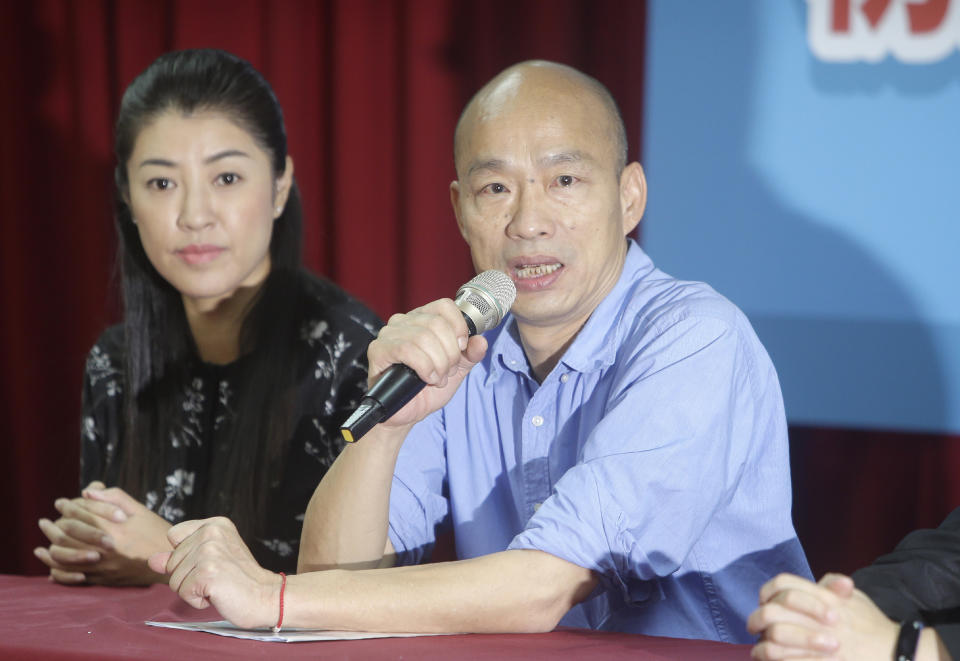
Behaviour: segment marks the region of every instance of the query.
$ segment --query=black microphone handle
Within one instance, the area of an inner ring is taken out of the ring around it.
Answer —
[[[357,441],[378,423],[391,417],[418,394],[426,385],[419,377],[414,370],[403,364],[398,363],[390,366],[364,396],[354,413],[341,425],[341,434],[348,443]],[[461,311],[468,328],[468,336],[476,335],[476,325],[469,316]]]
[[[426,385],[419,377],[413,369],[403,364],[392,364],[384,373],[374,386],[369,389],[365,396],[374,399],[383,409],[383,420],[390,418],[421,391]]]

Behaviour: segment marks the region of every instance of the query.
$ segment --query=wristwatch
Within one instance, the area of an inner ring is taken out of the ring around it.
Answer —
[[[893,657],[894,661],[914,661],[915,656],[920,634],[924,625],[922,621],[918,620],[909,620],[902,623],[897,641],[895,652]]]

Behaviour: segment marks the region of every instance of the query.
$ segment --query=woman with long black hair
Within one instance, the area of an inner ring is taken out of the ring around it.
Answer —
[[[263,565],[274,570],[295,570],[302,515],[314,489],[340,449],[338,425],[349,415],[366,386],[365,348],[381,324],[373,313],[330,282],[310,275],[301,265],[301,208],[280,107],[268,83],[248,62],[220,50],[191,50],[164,54],[139,75],[125,92],[116,125],[116,224],[124,311],[122,324],[106,330],[88,355],[83,391],[81,497],[56,501],[61,519],[39,521],[51,544],[34,552],[63,583],[141,584],[165,579],[147,568],[147,557],[168,548],[166,528],[182,520],[223,514],[232,519]]]

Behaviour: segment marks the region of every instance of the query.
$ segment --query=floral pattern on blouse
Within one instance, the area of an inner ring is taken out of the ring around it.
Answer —
[[[292,331],[292,340],[300,343],[299,359],[311,368],[303,370],[298,390],[298,418],[294,420],[281,477],[269,491],[263,537],[250,543],[251,550],[264,567],[273,570],[295,571],[303,516],[312,493],[342,447],[339,425],[350,415],[366,389],[366,348],[382,324],[372,312],[331,284],[309,278],[303,285],[309,307],[308,321]],[[177,408],[181,414],[169,437],[175,459],[166,469],[163,484],[148,485],[143,504],[173,524],[179,522],[204,502],[202,493],[214,448],[229,447],[226,422],[235,415],[237,383],[243,378],[243,361],[224,366],[200,364],[185,385]],[[114,486],[117,477],[123,420],[123,334],[120,325],[106,330],[90,352],[86,363],[81,424],[81,487],[96,479]]]

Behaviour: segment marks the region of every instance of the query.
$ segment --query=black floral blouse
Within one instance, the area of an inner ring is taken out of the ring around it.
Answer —
[[[305,323],[293,332],[302,349],[302,359],[311,362],[299,384],[297,416],[279,481],[270,491],[263,537],[248,542],[257,560],[270,571],[295,571],[303,517],[313,491],[342,448],[339,425],[350,415],[366,389],[366,348],[382,324],[375,314],[327,281],[307,280],[309,308]],[[173,448],[164,483],[148,486],[144,505],[173,524],[196,516],[203,497],[199,488],[212,465],[213,449],[226,443],[224,422],[234,415],[236,384],[245,377],[243,358],[226,366],[198,363],[181,395],[182,418],[175,423],[169,441]],[[89,353],[85,368],[81,438],[81,487],[96,479],[110,486],[116,484],[122,443],[124,355],[122,326],[107,328]]]

